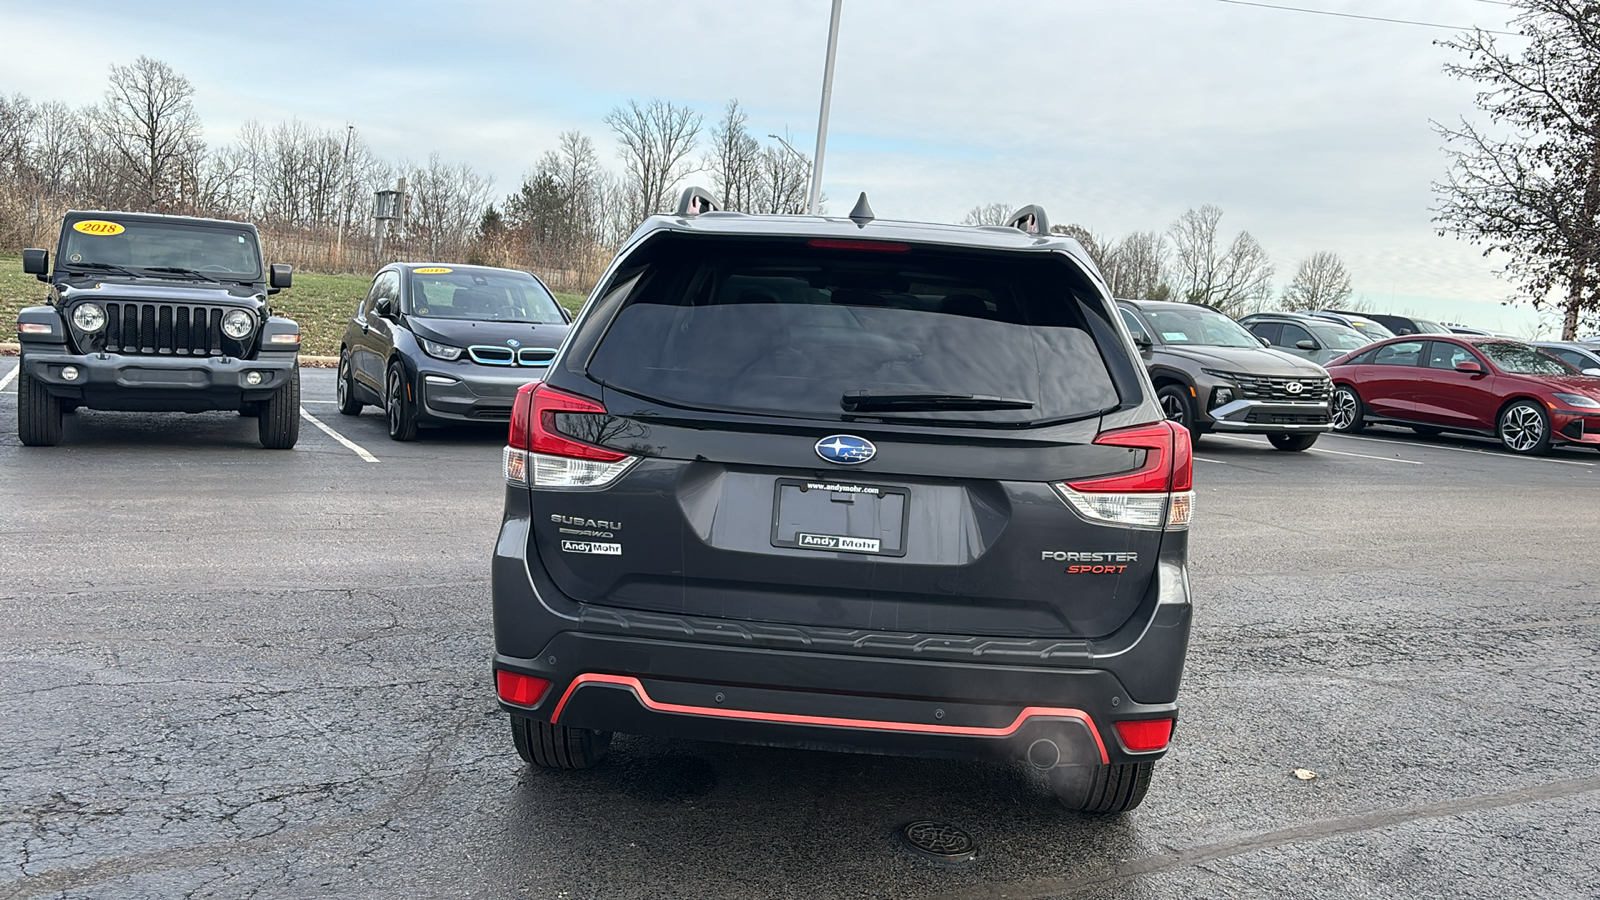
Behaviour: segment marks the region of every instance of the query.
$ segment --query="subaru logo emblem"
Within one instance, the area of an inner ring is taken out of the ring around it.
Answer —
[[[1304,386],[1301,382],[1293,381],[1287,383],[1285,386],[1285,390],[1290,394],[1298,394],[1302,392],[1304,388]]]
[[[520,347],[520,341],[513,339],[508,339],[506,342],[508,346],[514,349]]]
[[[830,462],[846,465],[854,465],[864,463],[872,459],[876,453],[876,448],[871,442],[859,437],[841,434],[827,437],[817,442],[815,446],[816,453],[823,459]]]

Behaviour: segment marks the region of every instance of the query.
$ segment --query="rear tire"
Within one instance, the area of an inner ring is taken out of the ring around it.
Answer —
[[[18,434],[23,445],[30,446],[55,446],[61,438],[63,410],[62,402],[50,394],[45,386],[22,369],[18,374],[17,393]]]
[[[269,400],[263,402],[257,416],[259,440],[263,447],[269,449],[290,449],[297,443],[300,423],[300,381],[297,367],[288,382],[277,390]]]
[[[1333,430],[1340,433],[1354,434],[1363,430],[1366,426],[1361,400],[1353,388],[1345,385],[1337,385],[1333,393],[1331,414]]]
[[[405,442],[415,440],[417,433],[417,423],[414,403],[407,398],[406,381],[402,368],[398,363],[390,366],[386,383],[386,416],[389,436],[392,440]]]
[[[1268,438],[1274,449],[1287,452],[1301,452],[1310,448],[1317,442],[1318,434],[1269,434]]]
[[[1059,767],[1050,771],[1051,788],[1060,802],[1069,809],[1086,814],[1099,815],[1117,814],[1131,810],[1140,805],[1148,792],[1154,765],[1152,762],[1092,766],[1087,772],[1081,767]]]
[[[546,769],[573,770],[590,768],[600,763],[608,754],[612,733],[559,726],[513,714],[511,718],[513,741],[520,757],[529,764]]]
[[[351,365],[348,350],[341,350],[338,365],[336,384],[336,395],[338,411],[344,415],[350,416],[359,415],[364,405],[357,397],[351,371]]]

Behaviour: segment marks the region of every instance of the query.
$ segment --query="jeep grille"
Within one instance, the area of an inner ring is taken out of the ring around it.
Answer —
[[[221,355],[223,351],[220,324],[226,308],[158,303],[108,302],[104,304],[107,318],[104,334],[106,351],[127,354],[198,356]]]

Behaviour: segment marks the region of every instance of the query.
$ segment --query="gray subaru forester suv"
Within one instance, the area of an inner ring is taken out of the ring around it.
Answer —
[[[576,770],[600,763],[616,733],[881,753],[1015,759],[1037,768],[1072,810],[1119,813],[1139,805],[1173,733],[1191,617],[1186,565],[1192,466],[1187,435],[1166,417],[1100,275],[1077,242],[1049,233],[1042,211],[1030,207],[1009,227],[968,227],[877,221],[863,199],[849,218],[716,213],[704,192],[688,191],[675,215],[650,217],[627,242],[598,284],[543,381],[517,394],[505,453],[506,505],[492,564],[496,691],[521,757],[539,767]]]

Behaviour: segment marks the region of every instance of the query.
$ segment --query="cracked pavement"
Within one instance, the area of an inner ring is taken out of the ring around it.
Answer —
[[[1600,586],[1600,455],[1569,450],[1548,461],[1509,458],[1485,442],[1373,430],[1370,440],[1324,438],[1317,454],[1280,454],[1254,440],[1202,441],[1192,575],[1198,614],[1175,743],[1141,809],[1119,819],[1091,820],[1062,812],[1032,773],[1015,766],[848,755],[620,737],[604,767],[574,774],[527,770],[492,699],[487,565],[499,518],[501,428],[424,433],[414,445],[387,442],[375,411],[351,421],[324,402],[305,409],[379,457],[369,465],[308,424],[295,452],[258,450],[253,423],[230,415],[76,413],[59,448],[21,449],[15,439],[15,393],[0,393],[0,791],[0,898],[342,897],[735,898],[1493,897],[1600,897],[1600,762]],[[977,860],[940,865],[898,848],[893,830],[916,818],[955,823],[975,837]],[[305,398],[331,400],[331,373],[306,371]]]

